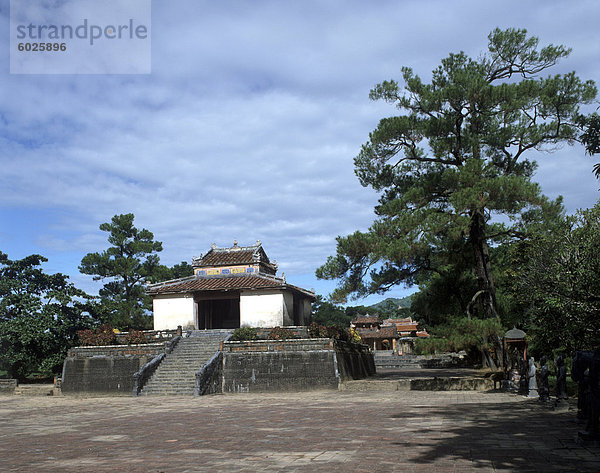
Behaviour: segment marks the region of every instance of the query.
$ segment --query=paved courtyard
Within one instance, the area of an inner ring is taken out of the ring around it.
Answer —
[[[600,448],[577,446],[576,431],[581,428],[573,412],[555,412],[516,395],[474,392],[351,392],[345,391],[259,395],[255,394],[222,395],[193,398],[176,397],[150,398],[97,397],[93,398],[0,396],[0,472],[193,472],[198,471],[233,472],[280,471],[291,472],[463,472],[472,471],[495,472],[600,472]]]

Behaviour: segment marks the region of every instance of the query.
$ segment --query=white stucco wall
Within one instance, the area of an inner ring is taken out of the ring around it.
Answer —
[[[263,327],[274,327],[284,325],[284,295],[279,291],[242,291],[240,295],[240,326]]]
[[[194,299],[192,294],[178,294],[173,296],[168,295],[158,296],[153,299],[153,308],[154,330],[159,330],[176,329],[179,324],[184,328],[191,326],[195,327],[195,308]]]

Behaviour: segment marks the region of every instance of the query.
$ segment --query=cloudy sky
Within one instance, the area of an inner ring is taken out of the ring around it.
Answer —
[[[488,33],[495,27],[525,27],[543,43],[563,44],[574,49],[571,56],[555,67],[552,73],[575,71],[584,79],[600,80],[600,3],[596,1],[404,1],[152,1],[151,73],[142,75],[78,74],[9,74],[9,1],[0,0],[0,59],[3,65],[0,77],[0,249],[14,260],[36,252],[50,258],[45,270],[69,274],[76,285],[93,292],[91,277],[79,274],[77,266],[86,253],[106,249],[106,235],[97,228],[116,214],[134,212],[136,225],[151,230],[164,247],[160,260],[168,266],[208,251],[210,245],[251,244],[260,239],[270,257],[276,259],[289,282],[327,294],[335,284],[316,280],[314,272],[335,250],[335,236],[369,228],[377,195],[360,185],[353,172],[353,159],[380,118],[395,113],[392,106],[367,100],[370,88],[383,80],[400,77],[401,66],[410,66],[424,78],[450,52],[464,51],[476,57],[486,49]],[[548,196],[563,194],[568,212],[592,206],[600,196],[591,171],[593,162],[579,146],[566,147],[554,153],[538,155],[539,168],[536,178]],[[388,295],[402,297],[415,289],[399,288]]]

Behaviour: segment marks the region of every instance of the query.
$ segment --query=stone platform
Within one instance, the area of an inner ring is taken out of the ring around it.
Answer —
[[[318,391],[301,393],[216,395],[200,397],[140,398],[110,397],[44,397],[0,396],[0,472],[111,472],[150,473],[283,471],[290,472],[533,472],[600,472],[600,448],[576,445],[577,431],[582,428],[572,411],[553,411],[535,401],[507,393],[406,391],[402,392],[352,392]]]
[[[397,369],[384,369],[378,368],[376,375],[365,380],[347,381],[340,386],[340,390],[357,391],[477,391],[486,391],[495,389],[495,383],[486,373],[479,370],[463,368],[445,369],[425,369],[417,367]]]

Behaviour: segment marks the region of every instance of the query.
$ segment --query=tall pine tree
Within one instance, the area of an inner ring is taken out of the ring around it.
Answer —
[[[153,233],[146,229],[139,230],[133,224],[135,215],[131,214],[115,215],[110,222],[101,224],[99,229],[108,233],[109,248],[100,253],[88,253],[82,260],[79,268],[82,273],[93,275],[93,280],[108,280],[99,292],[104,310],[104,321],[120,329],[142,329],[151,327],[151,319],[148,314],[151,306],[149,299],[145,292],[144,284],[153,274],[159,266],[158,252],[162,251],[162,243],[155,241]]]
[[[482,59],[472,59],[462,52],[449,55],[433,73],[431,83],[426,83],[409,68],[402,68],[404,88],[394,81],[384,81],[371,91],[369,98],[393,103],[403,114],[381,120],[355,159],[355,171],[362,185],[370,186],[382,194],[376,210],[377,219],[369,230],[337,238],[337,253],[317,270],[317,277],[341,280],[332,298],[343,301],[351,294],[360,296],[386,290],[396,284],[413,284],[437,271],[444,271],[458,252],[465,253],[477,281],[467,306],[469,314],[477,310],[485,317],[496,317],[495,287],[489,255],[490,244],[512,231],[511,223],[524,211],[545,202],[538,185],[531,181],[537,164],[528,158],[531,151],[551,150],[562,143],[569,143],[579,138],[579,106],[592,101],[597,94],[593,81],[582,82],[574,73],[544,77],[539,76],[571,51],[561,46],[538,47],[538,39],[527,35],[525,30],[510,29],[503,31],[496,29],[489,36],[489,51]],[[503,223],[494,222],[493,216],[504,216]]]

